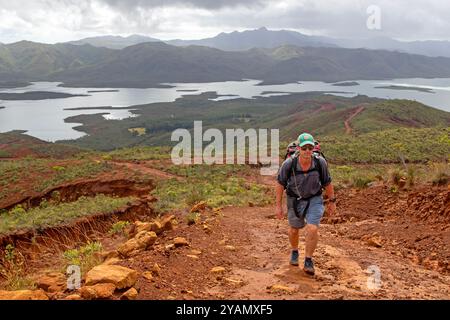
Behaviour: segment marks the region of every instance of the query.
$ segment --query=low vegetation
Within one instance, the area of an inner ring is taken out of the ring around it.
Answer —
[[[42,206],[26,210],[20,206],[18,206],[6,212],[1,213],[0,226],[0,234],[7,234],[18,230],[29,229],[42,229],[48,227],[52,227],[69,223],[77,218],[89,216],[101,213],[110,213],[125,205],[134,199],[133,197],[123,197],[125,198],[110,197],[100,194],[93,198],[85,197],[81,197],[76,201],[68,203],[62,203],[58,204],[46,203]]]
[[[105,161],[101,161],[90,158],[79,160],[65,160],[39,159],[31,157],[27,157],[22,159],[0,161],[0,201],[10,195],[17,194],[23,194],[30,191],[41,192],[49,188],[71,181],[81,178],[92,178],[104,172],[112,171],[112,165]]]
[[[111,228],[108,233],[111,235],[122,234],[124,234],[126,228],[130,223],[127,221],[118,221],[111,226]]]
[[[138,146],[140,147],[123,148],[108,152],[103,155],[103,159],[108,160],[122,160],[126,161],[137,160],[154,160],[169,159],[170,157],[171,147],[154,147]]]
[[[407,164],[405,168],[402,164],[382,164],[360,165],[340,165],[330,164],[330,170],[334,184],[338,189],[347,187],[364,188],[368,186],[373,182],[380,182],[397,186],[402,185],[409,187],[419,184],[437,183],[440,177],[450,174],[450,164],[443,162],[430,162],[425,164]]]
[[[95,253],[101,252],[103,248],[101,242],[88,242],[87,244],[77,248],[66,250],[63,254],[64,259],[66,262],[66,267],[71,265],[75,265],[80,267],[81,272],[82,276],[83,274],[102,262],[102,259]]]
[[[0,288],[6,290],[14,290],[29,289],[34,287],[34,283],[30,278],[26,276],[26,260],[24,256],[12,245],[8,244],[5,248],[3,252],[0,253],[0,278],[3,278]]]
[[[213,207],[220,207],[229,205],[240,206],[245,206],[249,205],[261,206],[271,204],[274,199],[272,188],[255,183],[250,182],[242,177],[243,172],[249,172],[250,168],[246,166],[220,165],[219,166],[196,165],[192,166],[173,166],[166,169],[170,172],[187,178],[183,182],[176,179],[171,179],[160,182],[154,191],[154,195],[160,200],[156,203],[156,210],[162,213],[178,209],[188,208],[194,204],[202,201],[206,201],[208,206]]]
[[[366,164],[389,163],[401,163],[402,159],[407,162],[420,163],[426,163],[429,161],[445,161],[449,160],[450,150],[450,144],[447,139],[450,135],[450,127],[445,128],[423,128],[419,129],[405,128],[392,129],[364,134],[357,136],[345,135],[324,137],[320,139],[322,149],[329,160],[334,163],[350,164],[355,163]]]

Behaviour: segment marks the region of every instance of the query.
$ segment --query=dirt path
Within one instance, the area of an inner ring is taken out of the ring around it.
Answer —
[[[351,120],[364,110],[366,108],[363,106],[361,106],[353,112],[344,122],[345,127],[346,131],[346,134],[350,134],[352,133],[352,129],[350,125]]]
[[[220,217],[208,216],[206,220],[212,232],[206,232],[201,224],[190,226],[181,223],[178,228],[164,236],[156,250],[144,252],[123,264],[142,272],[150,270],[155,262],[162,268],[160,273],[152,282],[140,278],[138,286],[140,290],[139,299],[338,299],[450,299],[450,276],[426,269],[402,257],[396,256],[381,248],[371,247],[358,239],[352,240],[338,234],[336,225],[324,224],[321,228],[321,238],[315,255],[316,275],[312,277],[305,274],[300,268],[288,265],[289,251],[287,232],[287,220],[275,220],[272,207],[260,208],[240,208],[231,207],[224,209]],[[165,251],[164,244],[179,236],[185,237],[191,246]],[[210,271],[215,267],[225,267],[225,273],[215,274]],[[380,273],[380,283],[374,275],[378,269]],[[300,246],[303,258],[303,235]],[[354,224],[348,224],[349,229],[357,226]]]
[[[307,276],[300,268],[288,265],[289,251],[286,229],[287,222],[273,219],[273,208],[250,208],[241,210],[231,209],[225,211],[225,216],[237,222],[232,222],[224,219],[224,223],[235,223],[243,225],[249,234],[249,242],[242,242],[238,239],[234,239],[239,245],[241,252],[236,253],[249,262],[245,267],[231,267],[231,277],[244,280],[245,285],[235,290],[224,290],[224,286],[218,286],[213,289],[231,299],[269,299],[277,298],[298,299],[381,298],[385,299],[400,298],[443,298],[450,299],[450,277],[423,268],[390,254],[379,248],[370,247],[355,240],[349,240],[337,235],[333,225],[323,225],[321,229],[321,238],[315,258],[317,271],[314,277]],[[277,284],[294,291],[290,294],[283,292],[274,294],[269,288]],[[372,270],[380,270],[381,287],[377,289]],[[229,234],[231,239],[238,235]],[[300,247],[303,249],[303,240]]]
[[[155,262],[162,268],[160,274],[151,281],[140,278],[138,285],[140,292],[138,299],[340,299],[450,299],[450,275],[427,269],[404,256],[398,254],[384,241],[382,247],[372,246],[357,233],[370,234],[372,226],[377,226],[381,234],[384,229],[392,231],[389,226],[397,227],[395,222],[380,222],[380,203],[384,202],[380,186],[349,198],[349,203],[341,203],[341,211],[348,211],[347,205],[364,213],[354,221],[337,224],[326,224],[327,218],[321,226],[319,244],[315,254],[316,275],[312,277],[305,274],[300,267],[288,265],[290,251],[287,233],[287,221],[275,219],[273,207],[224,208],[220,214],[209,212],[202,213],[202,223],[188,226],[185,221],[185,212],[178,213],[179,226],[163,236],[156,245],[155,250],[142,253],[123,264],[142,272],[151,270]],[[188,240],[190,246],[169,250],[165,247],[176,237],[182,236]],[[432,232],[411,222],[411,232],[418,234]],[[276,181],[271,177],[257,182],[272,186]],[[224,267],[224,273],[211,273],[213,267]],[[304,235],[300,240],[301,258],[304,257]],[[365,208],[353,204],[364,198]],[[391,238],[395,242],[402,242],[401,238],[397,239]]]

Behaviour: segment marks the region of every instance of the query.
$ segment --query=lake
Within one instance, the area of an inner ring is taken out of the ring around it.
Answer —
[[[26,87],[7,89],[0,89],[0,93],[22,93],[30,91],[46,91],[90,95],[76,97],[40,100],[18,100],[12,101],[0,100],[0,132],[6,132],[12,130],[27,130],[28,134],[47,141],[54,141],[64,139],[77,139],[85,134],[73,129],[77,124],[63,122],[68,117],[83,114],[108,113],[103,116],[107,119],[122,119],[134,115],[127,109],[113,109],[158,102],[171,102],[183,95],[196,95],[206,92],[215,92],[220,96],[211,102],[227,99],[265,97],[301,92],[318,91],[341,96],[352,97],[359,94],[374,97],[392,99],[405,99],[416,100],[430,106],[450,112],[450,78],[431,79],[413,78],[411,79],[377,80],[354,80],[359,84],[352,86],[335,86],[330,83],[314,81],[308,81],[279,85],[257,85],[262,81],[256,80],[232,81],[208,83],[170,83],[174,88],[154,88],[144,89],[122,88],[117,89],[105,88],[72,88],[58,87],[59,82],[38,82]],[[108,110],[95,109],[85,110],[64,110],[68,108],[93,107],[104,107],[111,106]],[[407,90],[380,88],[390,86],[415,87]],[[87,91],[98,91],[89,93]]]

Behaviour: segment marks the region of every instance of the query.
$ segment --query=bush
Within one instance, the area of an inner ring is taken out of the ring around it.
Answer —
[[[389,175],[391,183],[394,185],[399,186],[404,183],[401,182],[403,181],[406,181],[406,175],[404,171],[400,169],[396,168],[389,170]]]
[[[129,222],[127,221],[120,221],[118,222],[113,224],[111,228],[108,233],[111,235],[119,234],[123,234],[124,233],[124,229],[129,225]]]
[[[102,251],[102,246],[100,242],[88,242],[87,244],[77,249],[71,249],[67,250],[62,254],[67,263],[67,266],[72,265],[76,265],[80,267],[82,275],[83,274],[88,271],[97,265],[101,263],[101,258],[96,255],[95,253]]]
[[[192,225],[198,223],[200,219],[201,215],[200,213],[196,212],[191,212],[193,213],[189,213],[186,217],[186,220],[188,225]]]
[[[409,166],[407,172],[407,178],[408,184],[411,188],[413,185],[414,187],[416,174],[414,168],[411,166]]]
[[[186,203],[188,206],[192,206],[200,202],[205,200],[205,196],[203,195],[202,191],[198,189],[193,189],[186,198]]]
[[[448,184],[450,180],[450,169],[448,164],[444,163],[437,163],[432,165],[431,166],[431,174],[432,180],[431,180],[433,185],[439,185],[439,186]]]
[[[23,255],[15,249],[14,245],[8,244],[5,249],[3,254],[0,258],[0,275],[5,279],[5,283],[3,285],[4,289],[10,290],[34,289],[34,283],[30,279],[25,276],[25,259]]]
[[[352,183],[353,187],[360,189],[363,189],[368,187],[369,183],[370,183],[375,180],[370,177],[358,176],[360,177],[355,177],[352,179]]]

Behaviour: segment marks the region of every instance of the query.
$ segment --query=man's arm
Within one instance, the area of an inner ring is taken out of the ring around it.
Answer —
[[[277,179],[277,183],[275,187],[276,199],[276,208],[275,206],[276,215],[278,219],[282,219],[283,217],[282,202],[283,194],[287,184],[288,176],[288,171],[292,164],[292,158],[288,158],[288,159],[284,161],[279,170],[278,173]]]
[[[328,199],[332,199],[335,198],[334,189],[333,184],[331,182],[325,187],[325,191]]]
[[[275,188],[276,198],[276,215],[278,219],[282,219],[283,218],[282,201],[284,190],[284,186],[279,183],[277,183]]]
[[[327,194],[328,199],[335,199],[335,196],[333,184],[330,182],[325,188],[326,196]],[[336,212],[336,203],[328,200],[327,213],[329,216],[333,216]]]

